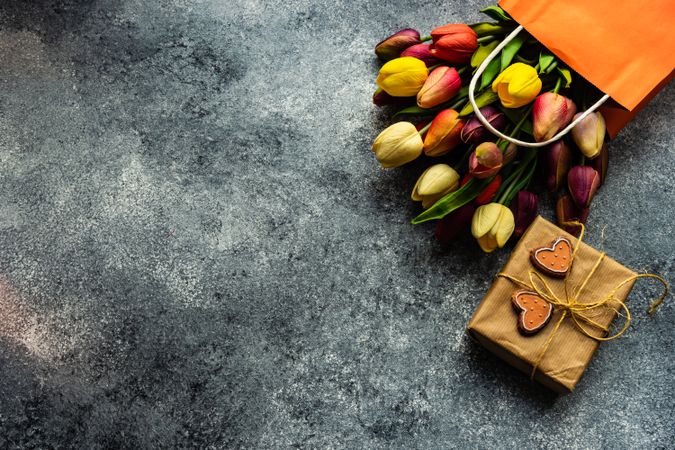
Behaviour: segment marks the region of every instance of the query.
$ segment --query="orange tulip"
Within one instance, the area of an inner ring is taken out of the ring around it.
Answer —
[[[431,52],[434,57],[453,63],[463,64],[469,61],[472,55],[478,47],[477,35],[467,24],[449,24],[435,29],[431,32],[433,43]]]
[[[458,112],[452,109],[447,109],[440,112],[433,120],[424,140],[424,153],[428,156],[440,156],[447,153],[461,143],[460,136],[464,123],[458,116]]]

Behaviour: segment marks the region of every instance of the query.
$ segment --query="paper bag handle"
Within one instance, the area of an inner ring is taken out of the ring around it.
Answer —
[[[478,68],[471,80],[468,93],[470,102],[474,112],[479,121],[493,134],[507,141],[523,147],[529,147],[534,148],[546,146],[558,140],[564,136],[575,126],[611,97],[606,94],[567,126],[550,139],[542,142],[528,142],[519,140],[508,136],[502,133],[492,126],[479,110],[474,97],[474,91],[478,80],[488,65],[501,51],[519,32],[523,30],[523,26],[520,25],[510,33],[487,57]]]

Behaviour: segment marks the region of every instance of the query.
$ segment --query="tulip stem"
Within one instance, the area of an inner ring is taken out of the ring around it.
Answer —
[[[431,40],[432,38],[432,36],[430,35],[428,36],[426,36],[420,39],[421,42],[425,42]]]
[[[487,42],[490,42],[496,39],[496,37],[491,35],[487,35],[489,36],[483,36],[477,39],[477,42],[480,44]]]
[[[473,152],[474,146],[470,146],[463,156],[462,157],[454,167],[455,171],[460,172],[462,168],[466,165],[468,159],[472,152]]]
[[[430,122],[418,132],[421,135],[419,136],[423,136],[428,130],[431,126],[433,121]]]
[[[557,94],[561,86],[561,81],[562,81],[560,77],[558,77],[554,88],[552,92],[556,94]]]
[[[467,98],[465,97],[463,97],[458,100],[458,101],[451,105],[449,109],[451,109],[456,110],[464,105],[465,105]]]
[[[525,168],[529,166],[531,161],[534,160],[537,153],[535,149],[534,151],[530,151],[519,167],[510,175],[508,181],[510,182],[505,189],[496,202],[507,206],[507,199],[509,202],[515,187],[521,184],[526,179],[528,183],[534,171],[532,168],[527,176],[521,179],[521,176],[525,169]]]
[[[529,116],[531,112],[533,107],[533,102],[528,108],[514,128],[509,135],[509,137],[515,137],[520,130],[525,121]],[[497,145],[500,146],[502,141],[506,141],[501,138],[497,141]]]

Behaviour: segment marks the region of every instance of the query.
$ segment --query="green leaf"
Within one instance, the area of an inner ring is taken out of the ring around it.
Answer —
[[[493,81],[500,71],[500,63],[499,59],[495,58],[488,65],[482,75],[481,84],[479,90],[483,90],[486,87],[492,84]]]
[[[512,21],[511,17],[501,8],[495,5],[496,6],[489,6],[479,11],[485,14],[495,20],[500,21]]]
[[[478,67],[488,56],[496,47],[499,43],[498,41],[494,41],[484,45],[479,46],[472,56],[470,63],[471,67]]]
[[[564,82],[563,88],[567,88],[571,85],[572,81],[572,77],[571,72],[568,68],[559,66],[558,65],[557,70],[562,77],[562,78]]]
[[[478,37],[489,36],[504,34],[507,32],[507,29],[500,25],[495,23],[485,22],[480,22],[482,23],[477,23],[470,26],[477,35]]]
[[[549,52],[545,50],[542,50],[539,56],[539,73],[544,73],[547,69],[556,59],[554,55]]]
[[[520,108],[516,109],[510,108],[500,108],[510,122],[512,122],[514,125],[519,123],[524,113],[528,109],[524,108]],[[533,133],[533,128],[532,121],[528,119],[529,120],[525,120],[521,126],[520,131],[530,135],[534,134]]]
[[[425,109],[415,105],[408,107],[403,109],[397,112],[393,115],[393,118],[396,118],[401,115],[430,115],[434,112],[430,109]]]
[[[488,89],[479,94],[475,99],[478,107],[481,108],[492,103],[498,99],[498,95],[490,89]],[[473,112],[473,107],[470,102],[459,112],[459,116],[465,116]]]
[[[526,36],[523,34],[519,34],[510,41],[503,49],[501,53],[501,67],[500,71],[504,70],[508,67],[515,56],[522,46],[526,39]]]
[[[492,180],[494,177],[484,179],[479,179],[473,178],[458,190],[451,193],[442,198],[435,203],[428,209],[413,219],[411,224],[418,224],[432,220],[440,219],[455,210],[468,203],[478,196]]]

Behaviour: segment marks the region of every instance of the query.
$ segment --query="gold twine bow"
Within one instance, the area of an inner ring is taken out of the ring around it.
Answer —
[[[653,301],[647,311],[651,315],[663,303],[669,292],[669,285],[662,277],[652,274],[636,274],[622,281],[605,296],[599,300],[583,304],[579,300],[582,292],[598,268],[605,257],[605,252],[601,253],[598,259],[581,284],[570,291],[568,287],[568,277],[572,270],[575,257],[583,238],[585,227],[582,223],[574,221],[562,224],[580,227],[581,231],[571,256],[570,266],[563,280],[565,295],[564,299],[558,298],[545,279],[536,270],[529,270],[529,283],[501,271],[497,276],[505,278],[516,284],[534,291],[540,296],[553,305],[555,309],[561,309],[562,313],[555,326],[534,362],[531,374],[532,380],[540,364],[560,326],[567,316],[571,317],[575,325],[584,335],[599,341],[606,341],[616,339],[626,331],[632,320],[630,311],[626,304],[615,297],[616,292],[620,290],[626,284],[641,278],[650,278],[658,280],[663,286],[663,292],[660,297]],[[590,326],[606,334],[609,332],[609,328],[594,321],[587,313],[600,308],[607,308],[613,310],[616,314],[625,317],[625,321],[621,330],[610,336],[597,336],[591,333],[586,326]],[[614,305],[618,304],[619,309]],[[621,315],[622,310],[625,315]]]

